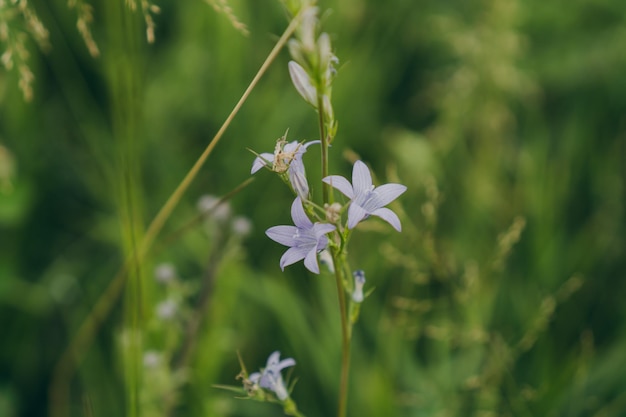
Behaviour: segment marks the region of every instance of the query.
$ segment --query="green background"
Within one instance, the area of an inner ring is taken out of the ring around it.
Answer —
[[[621,0],[524,1],[346,0],[321,2],[323,30],[331,34],[340,65],[332,94],[339,130],[331,151],[331,173],[349,176],[353,158],[360,158],[374,170],[376,183],[401,182],[409,189],[392,207],[400,216],[404,231],[399,234],[375,218],[359,225],[350,248],[350,265],[366,270],[367,288],[376,288],[364,303],[354,332],[348,415],[357,416],[626,416],[626,282],[626,10]],[[158,2],[155,44],[146,43],[144,18],[118,1],[94,1],[92,31],[102,55],[91,58],[76,27],[77,14],[62,0],[32,0],[28,3],[48,30],[51,48],[43,52],[29,39],[31,69],[35,76],[33,101],[24,102],[16,69],[0,71],[0,185],[0,416],[44,416],[62,410],[72,416],[280,416],[279,406],[241,400],[213,384],[237,385],[238,350],[250,373],[260,368],[274,349],[298,361],[289,378],[297,381],[292,396],[306,416],[330,416],[336,410],[340,359],[340,324],[332,275],[312,276],[300,263],[281,272],[277,262],[285,248],[265,237],[267,227],[289,223],[290,192],[277,177],[264,170],[230,201],[232,215],[247,216],[254,227],[247,237],[233,234],[230,221],[211,215],[199,222],[196,204],[203,194],[224,195],[251,176],[252,151],[269,152],[288,128],[290,141],[316,139],[316,115],[292,87],[287,70],[288,52],[282,52],[250,96],[174,212],[147,259],[132,271],[120,297],[106,297],[106,289],[154,216],[213,137],[287,25],[286,15],[279,1],[245,0],[231,2],[235,16],[249,27],[248,37],[233,28],[227,16],[200,0]],[[55,402],[55,366],[81,324],[103,296],[112,302],[67,380],[67,409]],[[304,157],[313,194],[320,195],[319,150],[312,146]],[[165,287],[153,279],[155,267],[166,261],[177,269],[177,283]],[[178,300],[176,316],[162,319],[154,310],[167,298]],[[161,360],[153,367],[143,361],[145,351],[159,352]],[[28,32],[24,20],[12,19],[11,30]],[[132,334],[143,334],[141,345],[129,343]],[[199,327],[188,336],[195,319]]]

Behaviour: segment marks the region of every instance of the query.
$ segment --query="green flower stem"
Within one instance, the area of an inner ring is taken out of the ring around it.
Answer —
[[[348,313],[346,306],[346,300],[344,286],[344,279],[342,275],[344,270],[344,256],[333,251],[333,262],[335,266],[335,275],[341,320],[342,336],[342,362],[340,383],[339,400],[337,417],[346,417],[348,386],[348,382],[350,359],[350,346],[351,336],[350,325],[347,317]]]
[[[321,145],[322,178],[327,177],[329,172],[328,165],[328,146],[329,148],[328,138],[325,131],[324,109],[322,96],[318,90],[317,98],[318,104],[317,108],[319,119],[319,125]],[[331,188],[330,184],[322,183],[323,197],[324,204],[332,204],[332,197]]]
[[[346,305],[344,278],[342,277],[345,267],[345,245],[341,245],[341,249],[332,251],[333,262],[335,266],[335,275],[341,320],[342,338],[342,360],[338,409],[337,417],[346,417],[350,356],[350,338],[351,333],[349,317],[349,312]],[[317,102],[317,108],[319,119],[319,127],[322,146],[321,152],[322,168],[322,178],[328,177],[328,149],[329,145],[327,136],[325,130],[324,110],[323,99],[318,87]],[[328,183],[323,183],[323,198],[324,204],[332,204],[332,196],[331,187]]]

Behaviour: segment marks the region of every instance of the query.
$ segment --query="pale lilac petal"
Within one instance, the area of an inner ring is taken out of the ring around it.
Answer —
[[[390,184],[385,184],[375,188],[375,191],[378,196],[377,202],[380,208],[388,204],[399,196],[406,191],[407,187],[401,184],[389,183]]]
[[[275,156],[271,153],[261,153],[254,161],[252,166],[251,173],[252,174],[256,173],[259,170],[268,164],[269,163],[265,161],[272,161],[274,157]]]
[[[303,144],[301,148],[305,150],[299,151],[300,152],[304,153],[304,152],[310,145],[315,144],[321,144],[321,141],[319,140],[312,140],[314,141],[310,141]]]
[[[316,237],[318,238],[326,234],[335,230],[336,228],[334,225],[325,223],[316,223],[313,228],[313,232],[314,232]]]
[[[261,374],[258,372],[257,372],[250,374],[249,379],[252,382],[256,384],[257,383],[258,383],[261,377]]]
[[[399,232],[401,232],[401,224],[399,219],[397,215],[391,210],[387,208],[380,208],[373,211],[371,214],[379,217],[387,222]]]
[[[313,248],[313,249],[309,251],[304,259],[304,264],[307,269],[312,272],[316,274],[320,274],[317,258],[317,253],[316,248]]]
[[[293,141],[284,145],[283,150],[284,153],[292,153],[298,149],[298,152],[301,147],[302,147],[300,143],[297,141]]]
[[[316,249],[318,251],[320,251],[325,250],[328,244],[328,238],[325,236],[321,236],[317,238],[317,242]]]
[[[292,204],[291,211],[291,215],[295,225],[299,228],[304,229],[310,229],[313,225],[313,224],[306,214],[302,205],[302,201],[301,201],[300,197],[297,197]]]
[[[294,359],[292,358],[288,358],[283,360],[278,363],[276,368],[279,372],[280,371],[286,367],[295,366],[296,363]]]
[[[279,362],[280,355],[280,351],[275,351],[270,354],[270,355],[267,360],[266,364],[266,368],[275,367]]]
[[[370,172],[367,166],[360,160],[355,162],[353,169],[352,183],[354,191],[357,195],[362,192],[372,190],[372,180]]]
[[[265,232],[268,237],[273,240],[283,245],[288,246],[292,246],[295,244],[295,240],[294,236],[296,236],[298,232],[297,228],[294,226],[275,226],[270,228]]]
[[[345,178],[341,176],[335,175],[324,177],[322,181],[330,185],[338,190],[350,199],[354,199],[354,191],[352,186],[349,181]]]
[[[308,199],[309,195],[309,189],[308,182],[306,178],[305,170],[303,162],[299,159],[294,159],[291,163],[288,170],[289,180],[291,184],[293,189],[296,193],[301,199]]]
[[[305,258],[310,250],[306,248],[291,247],[284,253],[280,260],[280,266],[283,271],[285,267],[295,263]]]
[[[362,220],[368,215],[367,211],[362,208],[356,204],[352,203],[349,207],[348,212],[348,229],[352,229]]]

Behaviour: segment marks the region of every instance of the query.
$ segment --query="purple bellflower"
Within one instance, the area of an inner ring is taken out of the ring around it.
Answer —
[[[280,260],[280,266],[282,270],[287,266],[304,259],[304,264],[307,269],[316,274],[320,273],[318,261],[317,257],[317,253],[325,249],[328,243],[328,238],[324,235],[336,229],[334,225],[322,223],[312,223],[304,211],[300,197],[297,197],[294,201],[291,208],[291,215],[295,226],[275,226],[270,228],[266,231],[266,235],[276,242],[289,247]]]
[[[268,389],[274,392],[279,400],[283,401],[287,399],[289,395],[283,381],[281,373],[282,369],[296,365],[295,359],[291,358],[284,359],[280,362],[280,352],[275,350],[268,358],[265,368],[260,372],[252,373],[249,377],[249,379],[252,383],[257,384],[262,388]]]
[[[348,212],[348,228],[352,229],[361,221],[372,215],[379,217],[387,222],[398,231],[401,231],[401,224],[397,215],[389,209],[384,207],[406,191],[407,187],[403,185],[391,183],[382,185],[378,187],[374,187],[369,169],[362,161],[356,161],[353,168],[352,181],[352,185],[346,178],[337,175],[333,175],[323,178],[324,182],[331,185],[345,195],[351,200]]]
[[[287,143],[284,139],[280,139],[277,143],[273,154],[271,153],[261,153],[254,161],[251,170],[252,175],[264,167],[267,167],[273,171],[280,174],[287,172],[291,184],[294,191],[303,199],[308,199],[309,189],[308,183],[306,179],[305,168],[302,159],[303,155],[311,144],[320,143],[319,140],[302,143],[295,141]]]

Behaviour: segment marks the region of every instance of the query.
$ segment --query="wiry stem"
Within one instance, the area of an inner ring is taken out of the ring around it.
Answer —
[[[343,244],[338,251],[333,251],[333,262],[335,266],[335,275],[341,321],[342,337],[342,360],[338,409],[337,413],[338,417],[345,417],[347,408],[348,381],[350,356],[350,332],[348,320],[348,312],[346,305],[345,294],[342,275],[344,259],[343,258]],[[328,138],[325,131],[324,109],[322,95],[318,92],[317,100],[318,104],[317,108],[319,117],[319,125],[322,148],[322,178],[328,176]],[[331,186],[327,183],[323,183],[323,198],[324,204],[332,204],[332,199]]]
[[[328,175],[329,170],[328,163],[328,138],[325,131],[323,100],[321,96],[318,91],[317,97],[318,105],[318,115],[321,144],[322,179]],[[332,196],[330,184],[322,183],[323,195],[323,200],[326,205],[332,203]]]

